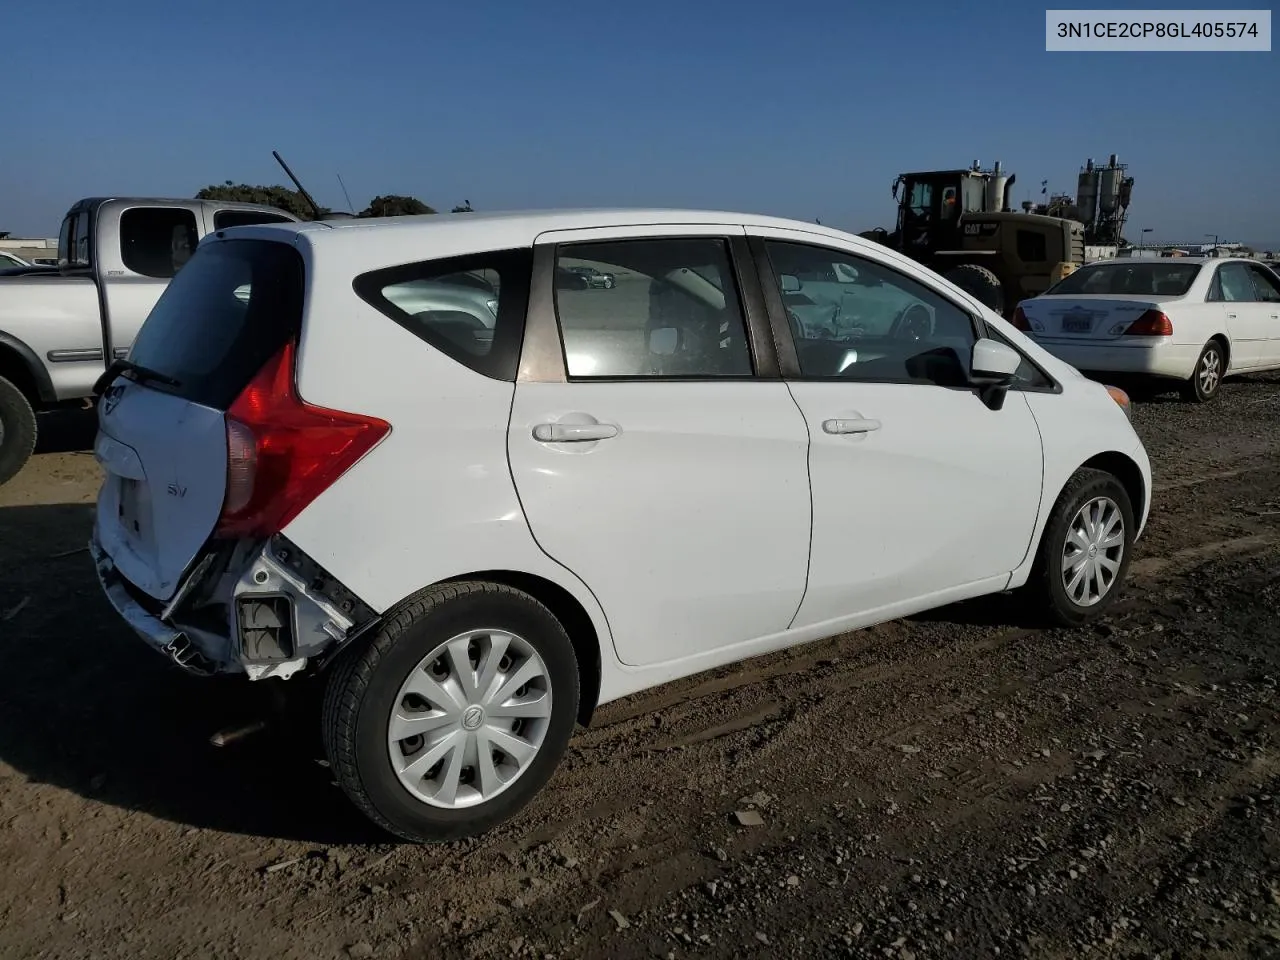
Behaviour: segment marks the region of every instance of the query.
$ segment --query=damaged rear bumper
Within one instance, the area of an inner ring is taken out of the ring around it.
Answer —
[[[192,567],[167,606],[138,595],[103,548],[96,527],[88,546],[101,587],[113,608],[145,643],[185,672],[199,676],[246,674],[250,679],[287,678],[314,661],[322,664],[377,619],[376,613],[334,580],[289,542],[278,536],[251,553],[234,552],[231,559],[207,554]],[[194,608],[221,611],[221,617],[191,617]]]

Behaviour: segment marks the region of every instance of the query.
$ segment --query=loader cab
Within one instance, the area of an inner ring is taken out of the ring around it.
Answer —
[[[952,170],[901,174],[894,183],[893,194],[899,203],[897,229],[902,251],[913,257],[926,257],[939,250],[960,248],[962,240],[960,225],[964,215],[983,211],[989,176],[970,170]]]

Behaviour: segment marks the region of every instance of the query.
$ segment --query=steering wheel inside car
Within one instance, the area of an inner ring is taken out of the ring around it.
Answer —
[[[890,335],[899,338],[917,340],[931,336],[933,332],[933,318],[929,311],[923,304],[913,303],[904,309],[895,320]]]

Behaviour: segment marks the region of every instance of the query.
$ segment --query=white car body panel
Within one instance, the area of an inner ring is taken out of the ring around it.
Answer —
[[[607,612],[618,657],[624,664],[646,666],[724,650],[789,627],[804,596],[810,537],[810,497],[806,464],[808,437],[804,422],[782,382],[618,383],[517,383],[509,440],[511,466],[524,510],[540,547],[583,579]],[[543,443],[533,437],[533,427],[543,423],[591,421],[618,426],[618,436],[585,443]]]
[[[373,450],[310,503],[282,532],[379,615],[435,582],[501,571],[545,579],[567,592],[586,611],[600,644],[600,703],[688,674],[1024,582],[1049,508],[1071,473],[1098,454],[1121,453],[1138,464],[1149,503],[1150,466],[1132,427],[1108,393],[948,282],[878,244],[815,225],[726,213],[604,210],[285,224],[233,228],[227,236],[285,240],[300,249],[307,267],[307,302],[298,357],[297,390],[308,403],[385,419],[393,429]],[[824,244],[887,263],[966,306],[1060,382],[1060,393],[1009,392],[1002,410],[990,411],[971,393],[921,385],[766,381],[585,383],[506,382],[475,373],[382,315],[353,292],[352,277],[387,266],[490,250],[530,247],[558,231],[574,231],[573,240],[693,233],[775,235]],[[533,427],[571,412],[619,424],[619,435],[567,453],[534,441]],[[883,421],[883,432],[862,438],[822,434],[821,420],[860,414]],[[938,484],[953,487],[946,496],[927,499]],[[866,539],[877,553],[855,556]]]

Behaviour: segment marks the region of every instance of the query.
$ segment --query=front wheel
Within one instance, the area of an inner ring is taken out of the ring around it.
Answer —
[[[1061,626],[1081,626],[1099,619],[1115,600],[1128,570],[1135,526],[1132,504],[1124,487],[1111,473],[1083,467],[1074,474],[1060,495],[1044,531],[1027,592],[1039,611]]]
[[[20,390],[7,379],[0,377],[0,485],[15,477],[29,459],[34,451],[37,435],[37,423],[31,404]]]
[[[1184,399],[1198,403],[1205,403],[1215,398],[1219,391],[1226,366],[1224,354],[1220,343],[1212,339],[1203,349],[1197,361],[1191,378],[1183,385],[1182,392]]]
[[[578,666],[568,634],[547,608],[526,593],[491,582],[445,584],[425,591],[388,620],[368,645],[343,657],[327,683],[323,728],[326,752],[338,782],[357,807],[386,831],[412,842],[445,842],[478,835],[516,814],[544,786],[564,753],[576,720],[579,697]]]

